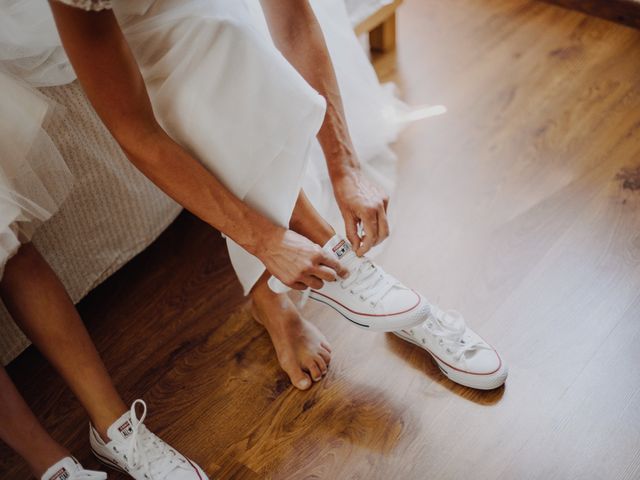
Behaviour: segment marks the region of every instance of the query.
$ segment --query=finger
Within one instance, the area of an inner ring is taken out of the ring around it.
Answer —
[[[345,217],[345,229],[347,238],[355,250],[359,248],[361,241],[360,237],[358,235],[358,219],[350,215],[349,218]]]
[[[342,278],[346,278],[349,276],[349,272],[347,268],[343,265],[335,258],[328,253],[322,250],[322,257],[320,261],[322,265],[326,266],[336,272],[338,276]]]
[[[337,280],[337,273],[335,270],[324,265],[318,265],[315,269],[311,274],[325,281],[332,282]]]
[[[363,223],[365,234],[363,239],[362,244],[360,249],[356,251],[357,255],[361,256],[368,252],[376,243],[378,236],[378,230],[377,213],[368,213],[366,218],[363,219]]]
[[[385,209],[381,206],[378,212],[378,244],[385,240],[389,236],[390,230],[389,226],[388,219]]]
[[[321,289],[324,285],[324,282],[319,278],[313,275],[306,275],[304,278],[304,282],[308,287],[312,289],[317,290]]]
[[[291,288],[297,290],[305,290],[309,287],[304,283],[300,282],[295,282],[289,285],[287,285]]]
[[[322,341],[321,344],[322,347],[330,353],[332,352],[332,348],[331,348],[330,344],[324,341]]]

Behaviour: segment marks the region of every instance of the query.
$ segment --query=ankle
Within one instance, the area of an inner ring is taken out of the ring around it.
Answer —
[[[32,461],[28,461],[30,470],[35,478],[39,480],[50,467],[58,462],[62,459],[71,455],[70,452],[63,447],[57,444],[54,446],[49,446],[43,449],[36,449],[32,451],[33,455]]]
[[[108,442],[109,440],[107,433],[109,428],[123,415],[129,410],[123,405],[122,405],[109,410],[111,411],[104,412],[91,418],[91,423],[96,431],[104,442]]]
[[[336,233],[334,229],[327,223],[321,223],[311,226],[307,219],[301,219],[296,215],[291,217],[289,225],[290,229],[306,237],[315,243],[322,246],[326,244]]]

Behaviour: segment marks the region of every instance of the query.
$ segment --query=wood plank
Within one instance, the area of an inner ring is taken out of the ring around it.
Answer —
[[[549,2],[580,11],[640,29],[640,0],[545,0]]]
[[[459,308],[471,324],[500,349],[512,368],[506,387],[490,392],[474,392],[447,381],[422,351],[391,336],[357,331],[321,305],[308,305],[304,313],[326,333],[335,350],[328,377],[307,393],[293,390],[279,369],[266,332],[250,319],[219,235],[186,213],[154,244],[80,304],[80,311],[127,401],[140,396],[150,404],[149,426],[197,461],[215,478],[228,479],[390,479],[562,479],[569,478],[636,479],[640,473],[640,438],[638,357],[640,290],[640,164],[640,32],[533,0],[407,0],[398,13],[399,41],[396,53],[375,57],[379,74],[397,82],[410,105],[445,104],[449,113],[411,125],[395,145],[400,157],[398,187],[391,204],[393,236],[379,258],[381,263],[442,306]],[[96,466],[86,444],[86,421],[78,404],[33,348],[10,366],[10,373],[51,432],[89,466]],[[0,479],[27,478],[25,466],[5,448],[0,446]]]

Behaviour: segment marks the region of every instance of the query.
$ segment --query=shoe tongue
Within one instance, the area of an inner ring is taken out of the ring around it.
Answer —
[[[323,247],[323,249],[333,255],[339,260],[344,260],[351,256],[355,255],[353,252],[351,245],[348,241],[338,235],[334,235]]]
[[[107,431],[107,435],[110,440],[120,441],[125,440],[133,433],[130,415],[130,412],[126,412],[117,420],[111,425]]]
[[[72,457],[65,457],[53,465],[42,475],[41,480],[66,480],[70,478],[72,474],[81,468],[80,464]]]

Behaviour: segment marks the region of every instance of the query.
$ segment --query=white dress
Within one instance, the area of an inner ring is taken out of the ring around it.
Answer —
[[[71,187],[71,175],[58,151],[42,127],[48,120],[54,107],[51,102],[24,82],[0,70],[0,277],[8,260],[15,254],[22,243],[29,241],[39,224],[52,216],[58,209]]]
[[[90,10],[113,9],[142,72],[157,119],[173,138],[191,152],[237,196],[279,225],[287,225],[298,194],[303,185],[313,202],[324,215],[336,210],[323,155],[315,138],[324,118],[325,102],[278,51],[270,37],[258,0],[62,0],[69,4]],[[391,164],[394,158],[386,146],[395,134],[395,129],[384,113],[390,99],[380,87],[373,71],[353,32],[342,0],[319,0],[313,4],[327,39],[339,80],[356,148],[365,164]],[[264,271],[262,263],[231,240],[227,239],[230,258],[246,294]]]

